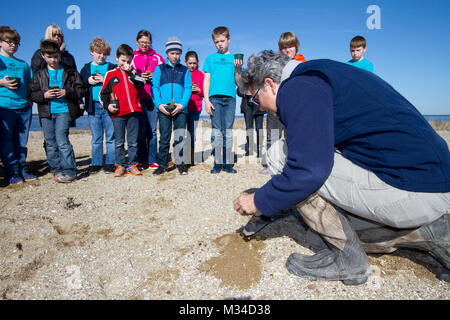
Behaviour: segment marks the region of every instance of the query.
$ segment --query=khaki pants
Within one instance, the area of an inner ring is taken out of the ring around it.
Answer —
[[[434,221],[439,218],[450,209],[450,193],[429,193],[411,192],[395,188],[385,183],[370,171],[355,165],[336,151],[334,159],[334,164],[331,174],[322,186],[317,192],[319,196],[347,212],[355,230],[361,230],[383,225],[404,229],[416,228]],[[285,140],[281,139],[274,143],[267,153],[267,163],[271,174],[280,174],[286,162],[287,146]]]

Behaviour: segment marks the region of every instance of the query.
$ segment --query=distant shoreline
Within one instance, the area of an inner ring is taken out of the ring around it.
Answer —
[[[450,131],[450,115],[424,115],[425,119],[430,123],[435,130]],[[89,130],[89,124],[88,117],[89,116],[85,115],[77,119],[76,123],[76,127],[72,127],[71,130]],[[33,114],[31,126],[29,131],[40,131],[41,127],[39,123],[39,118],[37,114]],[[210,121],[210,115],[201,115],[200,120],[208,122]],[[236,120],[244,120],[244,116],[241,114],[236,114],[235,117]]]

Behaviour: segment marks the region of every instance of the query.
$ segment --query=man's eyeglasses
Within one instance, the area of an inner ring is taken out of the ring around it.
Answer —
[[[249,103],[254,105],[259,106],[259,103],[258,94],[261,89],[260,87],[253,96],[249,99]]]
[[[10,46],[12,47],[13,46],[19,46],[20,44],[20,43],[12,41],[2,40],[4,42]]]

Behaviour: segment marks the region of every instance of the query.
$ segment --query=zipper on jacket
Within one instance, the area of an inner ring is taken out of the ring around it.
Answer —
[[[121,70],[122,74],[124,78],[126,92],[129,105],[131,112],[135,112],[132,106],[129,93],[128,83],[130,80],[128,78],[128,74],[127,76],[123,70]]]

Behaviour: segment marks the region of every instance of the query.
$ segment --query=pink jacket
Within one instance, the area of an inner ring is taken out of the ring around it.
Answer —
[[[147,51],[143,52],[140,48],[134,52],[134,56],[132,61],[131,66],[139,75],[142,73],[149,72],[153,73],[158,65],[166,62],[163,57],[155,52],[151,47]],[[139,98],[142,100],[152,100],[151,88],[151,84],[147,83],[143,89],[139,90]]]
[[[188,112],[201,112],[202,110],[202,100],[204,96],[203,89],[204,73],[198,69],[192,72],[191,73],[191,77],[193,85],[195,83],[200,88],[200,92],[192,92],[191,98],[188,104]]]

